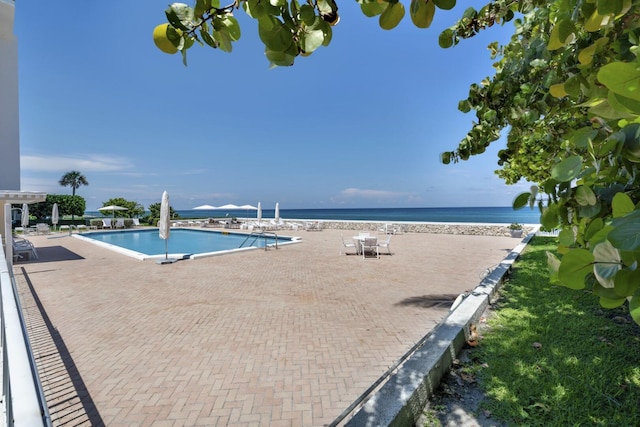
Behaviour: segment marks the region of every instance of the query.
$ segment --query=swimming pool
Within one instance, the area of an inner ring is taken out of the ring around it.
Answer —
[[[168,243],[168,252],[171,257],[182,259],[192,259],[260,248],[284,245],[298,242],[299,238],[284,236],[276,236],[272,234],[261,235],[211,230],[172,229]],[[75,237],[141,260],[165,258],[165,240],[159,238],[158,229],[147,229],[143,230],[136,230],[92,232],[73,235]]]

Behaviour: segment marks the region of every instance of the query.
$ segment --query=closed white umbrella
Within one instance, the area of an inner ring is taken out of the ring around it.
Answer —
[[[28,204],[24,203],[22,207],[21,224],[24,229],[28,228],[29,224],[29,211]]]
[[[275,206],[275,211],[274,218],[276,223],[279,223],[280,221],[279,205],[278,201]]]
[[[59,221],[59,212],[57,203],[54,203],[52,210],[51,220],[53,225],[54,225],[54,229],[55,229]]]
[[[258,202],[257,213],[257,218],[258,224],[260,224],[262,217],[262,211],[261,204],[262,203]]]
[[[173,263],[176,260],[168,258],[168,240],[170,236],[170,211],[169,196],[167,192],[168,191],[164,191],[162,197],[160,213],[160,218],[158,223],[159,233],[159,237],[165,240],[165,259],[157,262],[159,264]]]

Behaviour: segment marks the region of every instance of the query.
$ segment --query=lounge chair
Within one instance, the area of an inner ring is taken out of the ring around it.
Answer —
[[[112,229],[112,220],[110,219],[102,219],[103,227],[104,228]]]
[[[31,258],[39,259],[37,252],[35,248],[31,242],[25,239],[21,238],[14,238],[12,243],[13,249],[14,259],[16,260],[26,254]]]
[[[139,219],[138,218],[134,218],[132,219],[133,223],[134,228],[135,227],[139,227],[140,225]]]
[[[116,219],[115,227],[116,229],[121,228],[123,228],[124,230],[125,226],[124,220],[123,218],[120,218]]]
[[[350,242],[345,241],[343,236],[341,234],[341,239],[344,249],[340,252],[341,256],[343,253],[349,255],[347,254],[349,253],[345,252],[351,248],[355,251],[355,254],[359,253],[358,252],[358,248],[354,242],[348,243]]]
[[[377,237],[365,237],[362,242],[362,251],[363,259],[366,258],[366,254],[368,251],[372,253],[375,251],[376,256],[379,260],[379,247],[377,239]]]

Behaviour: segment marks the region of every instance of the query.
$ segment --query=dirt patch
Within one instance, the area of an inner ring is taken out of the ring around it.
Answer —
[[[471,372],[470,366],[480,363],[474,359],[474,346],[466,345],[455,360],[449,374],[444,377],[434,395],[426,405],[421,416],[415,424],[420,427],[506,427],[505,423],[492,419],[490,412],[480,407],[485,398],[484,390],[478,384],[475,377]],[[477,335],[472,344],[480,343],[483,334],[488,328],[485,319],[492,315],[491,307],[485,311],[476,329]]]

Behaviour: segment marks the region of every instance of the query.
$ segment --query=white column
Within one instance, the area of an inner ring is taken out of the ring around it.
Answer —
[[[4,224],[3,228],[4,232],[2,233],[6,244],[5,245],[6,263],[11,271],[12,268],[13,256],[12,228],[11,219],[11,205],[8,201],[4,205]]]
[[[20,165],[19,132],[18,91],[18,53],[17,40],[13,32],[15,8],[15,3],[11,0],[0,0],[0,139],[0,190],[20,190]]]

